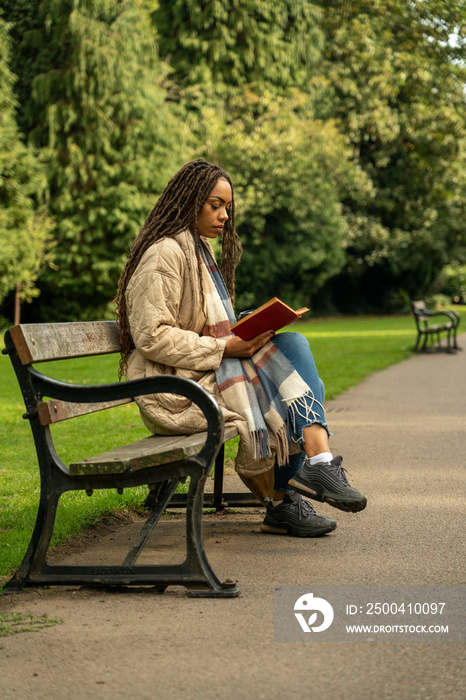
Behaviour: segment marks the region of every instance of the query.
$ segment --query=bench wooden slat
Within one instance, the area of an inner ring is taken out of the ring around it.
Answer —
[[[113,321],[105,321],[101,322],[64,323],[46,324],[24,324],[15,326],[9,330],[22,364],[27,365],[36,362],[115,353],[120,351],[120,345],[117,322]]]
[[[448,323],[440,324],[433,324],[429,325],[425,328],[425,332],[432,333],[437,333],[442,331],[451,329],[454,325],[450,322],[446,322]]]
[[[133,402],[133,398],[127,398],[108,402],[86,403],[72,403],[59,400],[44,401],[37,404],[39,418],[41,425],[46,426],[79,416],[84,415]]]
[[[72,475],[116,474],[131,469],[135,471],[147,468],[184,460],[198,453],[206,441],[207,433],[202,432],[187,436],[174,435],[164,436],[150,436],[141,440],[89,458],[71,463],[69,468]],[[226,426],[225,431],[225,441],[232,439],[239,434],[234,426]]]

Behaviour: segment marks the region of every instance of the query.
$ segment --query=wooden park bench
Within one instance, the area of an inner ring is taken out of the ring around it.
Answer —
[[[154,377],[102,385],[74,385],[55,380],[39,372],[33,365],[54,360],[117,353],[121,350],[116,321],[18,325],[6,332],[4,353],[9,355],[16,373],[26,406],[24,417],[30,421],[39,463],[41,482],[40,502],[35,526],[29,546],[19,569],[3,590],[14,591],[30,585],[73,585],[152,586],[162,592],[168,585],[184,585],[192,596],[232,597],[240,594],[235,582],[221,582],[212,569],[205,554],[202,532],[203,507],[208,504],[222,509],[227,498],[229,505],[260,506],[252,494],[223,494],[223,474],[224,442],[238,435],[234,426],[225,428],[221,411],[215,399],[194,381],[171,376]],[[125,488],[147,485],[152,496],[149,514],[137,538],[121,565],[78,566],[50,565],[46,557],[55,522],[58,501],[63,492],[81,490],[91,496],[94,489],[115,489],[121,494]],[[59,457],[54,446],[51,429],[54,423],[131,402],[137,395],[161,393],[181,394],[199,406],[207,419],[208,431],[189,436],[151,436],[105,453],[88,457],[67,465]],[[181,565],[137,565],[136,561],[168,503],[186,508],[186,559]],[[206,479],[215,461],[214,493],[204,499]],[[189,477],[188,494],[175,494],[178,485]]]
[[[440,335],[444,332],[447,337],[447,351],[449,352],[460,349],[457,344],[457,331],[460,321],[460,315],[452,311],[432,311],[427,309],[424,301],[420,300],[411,302],[411,307],[415,320],[418,333],[415,346],[414,351],[427,349],[429,339],[432,346],[435,335],[437,342],[437,347],[441,349]],[[431,319],[435,317],[443,317],[443,322],[439,323],[430,323]],[[423,337],[424,339],[421,346],[420,344]],[[453,337],[453,345],[450,343]]]

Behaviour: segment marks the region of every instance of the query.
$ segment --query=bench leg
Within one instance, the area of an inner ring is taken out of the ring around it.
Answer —
[[[460,319],[459,315],[455,312],[453,312],[455,320],[454,323],[452,331],[453,331],[453,348],[456,350],[462,350],[462,349],[457,343],[457,333],[458,327],[460,323]]]
[[[131,549],[123,565],[49,565],[45,559],[53,528],[59,494],[53,494],[47,508],[40,507],[33,536],[20,568],[4,588],[4,593],[17,592],[26,586],[61,585],[80,585],[96,587],[117,586],[150,586],[161,592],[169,585],[181,585],[187,587],[189,595],[196,597],[230,598],[238,596],[240,592],[235,581],[220,582],[208,561],[203,545],[202,528],[203,493],[207,476],[201,466],[191,471],[186,514],[186,559],[182,564],[170,565],[138,565],[134,564],[176,486],[177,479],[171,479],[165,482],[160,493],[160,505],[154,508],[143,527],[138,539]]]
[[[135,563],[162,514],[167,506],[181,479],[175,479],[161,483],[162,487],[158,493],[157,500],[152,508],[151,512],[141,530],[137,539],[131,548],[123,562],[124,567],[135,564]]]
[[[214,495],[213,499],[215,508],[217,512],[221,511],[225,509],[225,505],[223,502],[223,489],[224,467],[225,446],[223,443],[215,461],[214,470]]]
[[[198,476],[191,475],[188,494],[186,516],[187,559],[185,563],[191,575],[197,571],[205,577],[211,587],[207,590],[200,590],[198,586],[193,590],[188,591],[191,597],[235,597],[240,594],[235,582],[231,581],[220,582],[208,561],[204,547],[202,530],[203,496],[207,475],[201,472]]]
[[[447,333],[447,352],[450,353],[454,353],[455,351],[455,346],[452,347],[451,344],[451,329],[449,329]]]
[[[41,574],[46,566],[46,555],[53,532],[56,516],[58,501],[62,492],[49,490],[42,486],[39,506],[34,529],[28,548],[21,564],[13,576],[5,585],[3,589],[4,592],[14,592],[23,588],[25,584],[37,575]]]

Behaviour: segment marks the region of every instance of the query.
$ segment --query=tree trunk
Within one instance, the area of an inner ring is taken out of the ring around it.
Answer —
[[[18,282],[16,287],[15,298],[15,306],[14,321],[14,325],[19,325],[20,323],[21,303],[20,298],[20,294],[22,286],[20,282]]]

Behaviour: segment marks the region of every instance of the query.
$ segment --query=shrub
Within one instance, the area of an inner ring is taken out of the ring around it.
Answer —
[[[466,265],[457,265],[453,264],[445,267],[442,272],[443,282],[441,292],[447,296],[455,303],[459,303],[466,304]]]

